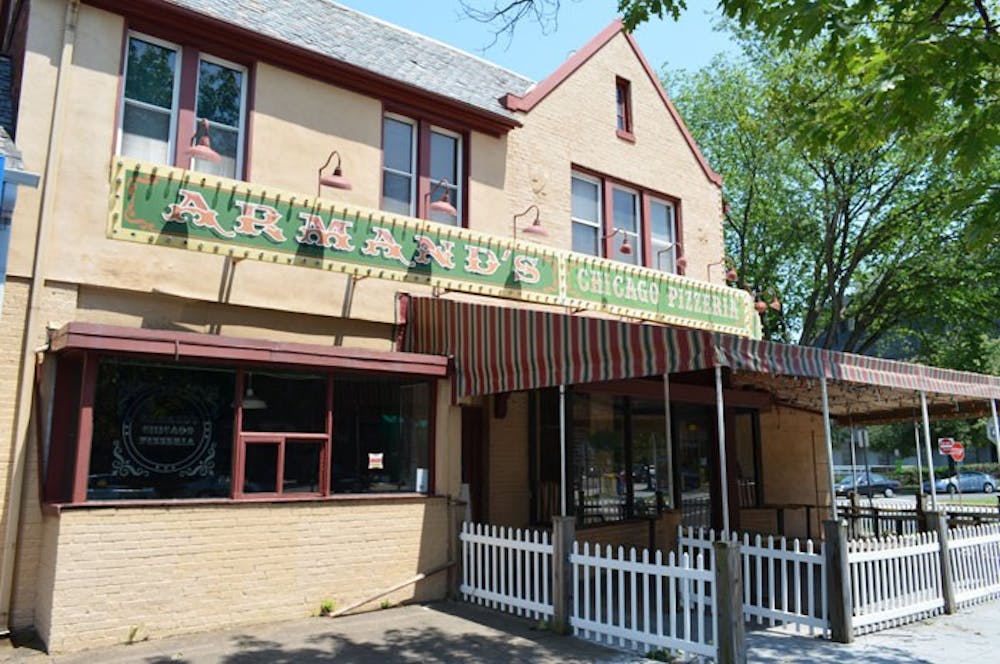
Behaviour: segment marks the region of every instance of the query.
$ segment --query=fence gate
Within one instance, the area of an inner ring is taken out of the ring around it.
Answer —
[[[460,535],[462,554],[462,579],[459,590],[465,600],[518,615],[539,619],[550,619],[553,614],[552,583],[553,547],[549,532],[526,529],[524,530],[464,522]]]

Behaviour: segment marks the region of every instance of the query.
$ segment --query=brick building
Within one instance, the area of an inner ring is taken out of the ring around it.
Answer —
[[[815,364],[782,363],[769,345],[753,345],[760,321],[751,296],[724,284],[721,179],[708,165],[636,44],[615,21],[540,83],[326,0],[262,3],[245,0],[36,0],[3,2],[5,51],[12,56],[17,145],[43,182],[21,194],[13,219],[0,349],[0,426],[5,544],[0,598],[8,629],[34,627],[53,652],[315,613],[326,599],[345,607],[422,573],[428,576],[387,596],[393,602],[444,597],[453,568],[456,522],[467,508],[476,520],[505,525],[545,525],[560,512],[576,516],[583,538],[667,548],[676,523],[815,533],[830,504],[829,457]],[[843,414],[850,398],[878,417],[911,402],[914,388],[841,358],[856,374],[837,375],[830,413]],[[931,408],[979,412],[997,388],[993,378],[948,375],[946,383],[980,388],[931,390]],[[854,379],[884,386],[868,398],[845,385]]]

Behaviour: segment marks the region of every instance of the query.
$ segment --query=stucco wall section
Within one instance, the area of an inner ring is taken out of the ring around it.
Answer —
[[[42,635],[54,653],[125,642],[134,628],[136,638],[151,638],[318,614],[322,601],[333,600],[339,608],[447,562],[447,502],[443,499],[400,499],[296,504],[258,504],[69,510],[61,513],[58,536],[59,562],[54,574],[50,630]],[[445,596],[444,573],[386,596],[389,602],[436,599]],[[363,608],[379,608],[382,598]]]
[[[765,505],[829,505],[827,458],[825,444],[823,418],[818,414],[781,407],[760,413],[763,496]]]
[[[536,203],[550,236],[540,240],[556,248],[571,248],[571,171],[574,164],[681,200],[684,250],[689,262],[687,274],[695,279],[705,279],[707,263],[719,260],[723,253],[721,191],[706,176],[625,37],[619,33],[534,108],[521,116],[524,127],[511,133],[509,140],[507,191],[514,211]],[[622,140],[616,134],[615,76],[631,81],[635,143]],[[712,271],[712,282],[722,283],[722,273],[717,269]]]

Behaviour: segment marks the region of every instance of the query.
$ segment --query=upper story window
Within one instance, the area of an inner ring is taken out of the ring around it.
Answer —
[[[245,135],[246,99],[246,68],[202,53],[194,49],[130,32],[127,43],[118,152],[123,155],[143,160],[174,165],[226,177],[237,178],[242,176]],[[206,136],[211,147],[218,156],[218,161],[191,157],[187,152],[193,141],[203,141]]]
[[[383,138],[382,209],[403,215],[416,216],[447,224],[462,225],[464,196],[463,137],[459,134],[428,123],[397,114],[386,114],[383,119]],[[456,214],[431,207],[431,203],[446,200],[454,207]]]
[[[572,248],[574,252],[611,258],[615,260],[636,265],[646,265],[666,272],[677,273],[677,260],[680,254],[675,203],[662,196],[606,178],[574,170],[571,177],[571,202]]]
[[[632,111],[630,81],[617,76],[616,81],[616,129],[619,137],[634,140],[633,131]]]

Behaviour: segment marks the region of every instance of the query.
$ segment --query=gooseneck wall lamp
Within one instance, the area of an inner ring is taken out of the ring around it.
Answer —
[[[211,147],[210,130],[208,119],[202,118],[198,123],[194,134],[192,135],[191,144],[185,151],[185,155],[191,158],[195,158],[213,162],[220,162],[223,158]]]
[[[618,251],[623,255],[631,255],[632,251],[632,247],[629,241],[629,237],[626,231],[622,228],[617,227],[612,230],[612,232],[602,237],[602,241],[612,238],[618,234],[623,234],[623,239]]]
[[[657,265],[659,262],[659,256],[667,252],[674,251],[675,248],[680,250],[683,244],[679,242],[671,242],[668,246],[663,249],[657,251]],[[688,262],[685,256],[681,255],[677,255],[675,262],[675,268],[678,270],[682,270],[686,269]]]
[[[440,212],[451,217],[457,217],[458,212],[450,200],[450,192],[449,188],[451,185],[447,179],[441,179],[436,183],[426,195],[427,199],[432,201],[429,204],[429,210]],[[443,189],[444,192],[440,200],[432,200],[434,195],[439,189]]]
[[[706,280],[710,281],[711,268],[717,266],[727,267],[728,268],[725,274],[725,281],[729,283],[735,282],[738,278],[738,274],[732,264],[731,259],[730,259],[724,255],[720,261],[707,264],[706,269]]]
[[[518,219],[533,212],[534,216],[533,222],[522,229],[522,233],[544,237],[548,236],[547,230],[541,225],[540,218],[540,212],[538,206],[533,204],[521,212],[513,215],[513,236],[516,241],[518,230]]]
[[[352,184],[343,174],[341,166],[341,159],[339,151],[335,150],[331,152],[326,161],[318,170],[318,174],[317,197],[319,197],[323,186],[344,190],[352,190]],[[323,175],[323,170],[328,167],[335,156],[336,158],[336,165],[332,173],[327,175]]]

